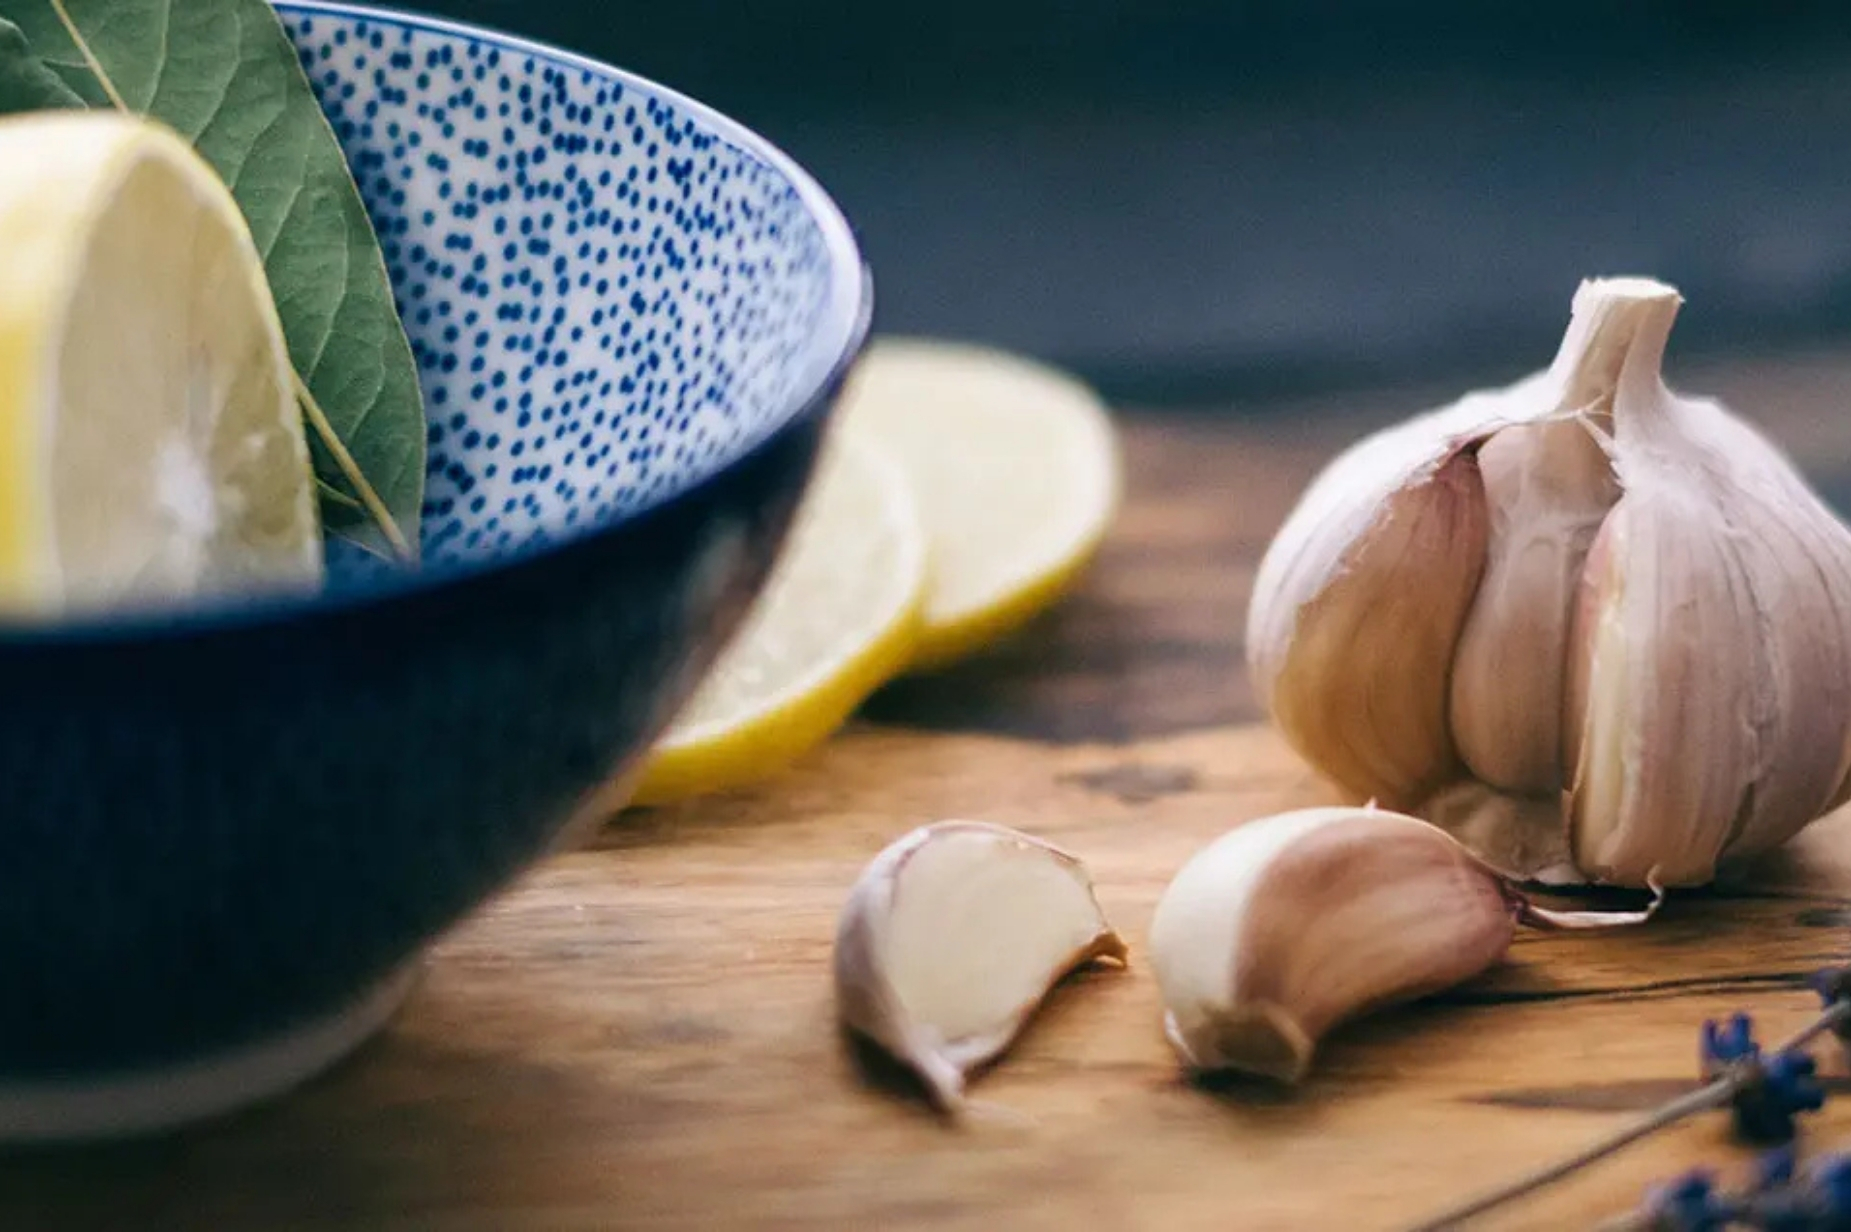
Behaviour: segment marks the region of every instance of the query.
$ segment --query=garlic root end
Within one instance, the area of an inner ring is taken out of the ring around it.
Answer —
[[[1299,1085],[1310,1070],[1316,1044],[1291,1015],[1277,1004],[1263,1002],[1243,1008],[1215,1024],[1207,1055],[1198,1055],[1177,1032],[1173,1019],[1166,1016],[1166,1034],[1185,1062],[1201,1072],[1233,1071],[1262,1077],[1286,1085]]]

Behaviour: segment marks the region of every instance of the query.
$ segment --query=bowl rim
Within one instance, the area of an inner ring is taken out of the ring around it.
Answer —
[[[826,410],[865,348],[873,322],[874,277],[845,212],[809,171],[767,137],[711,105],[646,76],[561,47],[486,26],[408,9],[335,0],[270,0],[278,14],[321,15],[391,25],[482,42],[504,51],[607,78],[667,103],[723,139],[759,159],[789,184],[818,228],[831,263],[829,294],[822,328],[834,334],[819,346],[787,401],[758,438],[718,468],[657,501],[504,555],[394,572],[382,581],[300,595],[265,595],[174,607],[124,609],[51,619],[0,620],[0,649],[115,644],[195,638],[217,633],[280,626],[331,615],[396,605],[455,592],[490,577],[504,577],[540,568],[561,556],[630,532],[642,523],[670,515],[772,448],[792,429]]]

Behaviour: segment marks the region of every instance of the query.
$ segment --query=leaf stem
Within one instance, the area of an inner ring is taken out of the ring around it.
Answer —
[[[311,424],[369,515],[374,519],[395,554],[403,560],[413,560],[413,553],[402,532],[376,491],[367,481],[351,454],[332,427],[315,397],[300,374],[291,368],[296,394]]]
[[[118,111],[132,112],[70,14],[63,0],[49,0],[50,4],[74,45],[83,58],[104,92]]]
[[[1438,1232],[1459,1227],[1464,1222],[1547,1187],[1615,1153],[1633,1143],[1700,1112],[1724,1108],[1753,1073],[1748,1068],[1732,1068],[1705,1084],[1669,1101],[1648,1115],[1567,1157],[1526,1174],[1513,1181],[1413,1226],[1407,1232]],[[1796,1051],[1823,1034],[1851,1020],[1851,1000],[1835,1000],[1817,1018],[1771,1051],[1775,1054]],[[1613,1226],[1621,1229],[1637,1225],[1622,1221]]]
[[[415,553],[392,515],[336,432],[301,374],[291,362],[290,369],[296,395],[312,427],[357,496],[357,504],[377,523],[393,554],[403,561],[415,561]],[[68,10],[64,0],[48,0],[70,39],[114,107],[123,113],[136,114],[128,105]],[[332,492],[332,485],[322,484]]]

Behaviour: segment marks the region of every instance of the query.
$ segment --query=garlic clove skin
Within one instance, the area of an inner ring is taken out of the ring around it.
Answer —
[[[1577,865],[1601,880],[1620,885],[1699,885],[1713,879],[1719,861],[1753,855],[1785,841],[1843,797],[1851,701],[1851,536],[1774,445],[1714,402],[1676,396],[1661,382],[1662,355],[1680,299],[1667,287],[1665,298],[1626,362],[1614,404],[1616,458],[1625,495],[1609,516],[1586,564],[1576,624],[1565,745],[1574,749],[1570,795],[1571,843]]]
[[[1243,1070],[1293,1084],[1305,1077],[1319,1040],[1337,1024],[1375,1007],[1427,995],[1458,983],[1496,964],[1508,950],[1525,904],[1508,883],[1435,826],[1380,809],[1333,807],[1288,812],[1244,824],[1203,848],[1177,873],[1158,905],[1149,936],[1150,961],[1166,1007],[1165,1031],[1182,1060],[1196,1070]]]
[[[1605,516],[1620,494],[1608,456],[1596,437],[1597,425],[1579,420],[1563,420],[1502,428],[1481,447],[1477,456],[1489,511],[1486,568],[1460,635],[1452,666],[1450,724],[1464,764],[1479,781],[1508,792],[1553,796],[1563,786],[1562,711],[1572,609],[1587,553]],[[1596,402],[1610,402],[1611,390]]]
[[[1418,800],[1456,773],[1457,762],[1447,723],[1447,666],[1482,569],[1488,524],[1476,458],[1464,448],[1397,476],[1408,481],[1383,493],[1341,459],[1308,493],[1264,558],[1256,583],[1247,636],[1249,664],[1257,693],[1286,739],[1305,757],[1351,795],[1401,806]],[[1372,516],[1351,540],[1343,537],[1363,503]],[[1341,506],[1327,522],[1320,511],[1332,502]]]
[[[1018,831],[986,822],[951,820],[918,828],[887,847],[862,871],[842,911],[836,936],[834,973],[839,1015],[846,1026],[875,1043],[919,1075],[937,1105],[954,1113],[963,1106],[966,1075],[1008,1048],[1051,988],[1068,972],[1095,959],[1126,960],[1127,947],[1105,920],[1084,866],[1069,853]]]

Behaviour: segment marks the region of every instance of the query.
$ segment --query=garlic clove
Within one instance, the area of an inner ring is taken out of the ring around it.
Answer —
[[[1295,1084],[1305,1076],[1319,1041],[1337,1025],[1370,1010],[1439,992],[1490,968],[1505,956],[1519,923],[1547,929],[1589,929],[1633,925],[1650,918],[1659,902],[1637,911],[1559,912],[1536,906],[1514,885],[1441,830],[1411,816],[1373,808],[1324,807],[1277,814],[1239,826],[1196,853],[1175,876],[1159,902],[1149,936],[1150,961],[1165,1004],[1165,1032],[1184,1064],[1199,1070],[1238,1070]]]
[[[1506,882],[1439,829],[1413,818],[1382,810],[1336,807],[1283,813],[1238,827],[1200,851],[1179,871],[1158,904],[1149,939],[1150,960],[1166,1006],[1166,1032],[1185,1063],[1202,1070],[1235,1069],[1296,1083],[1307,1072],[1318,1040],[1340,1022],[1377,1006],[1439,991],[1484,970],[1502,958],[1513,938],[1521,902]]]
[[[1468,449],[1455,449],[1382,492],[1369,488],[1343,489],[1349,469],[1340,462],[1312,489],[1263,560],[1250,613],[1247,646],[1254,687],[1286,739],[1312,763],[1353,796],[1401,806],[1418,800],[1455,774],[1457,762],[1447,723],[1447,679],[1454,646],[1482,568],[1487,529],[1477,460]],[[1368,490],[1369,518],[1352,539],[1340,534],[1355,521],[1352,498]],[[1328,523],[1308,515],[1328,499],[1343,501],[1343,515]],[[1324,524],[1328,537],[1293,546],[1297,536],[1315,524]]]
[[[1570,802],[1572,847],[1578,866],[1614,884],[1696,885],[1712,880],[1719,861],[1762,852],[1788,839],[1842,797],[1847,771],[1847,699],[1851,697],[1851,534],[1818,499],[1783,455],[1757,431],[1713,402],[1676,396],[1661,381],[1662,354],[1680,299],[1670,288],[1626,363],[1614,405],[1615,451],[1625,497],[1608,516],[1584,572],[1565,725],[1573,756]]]
[[[1588,555],[1573,610],[1573,644],[1563,713],[1570,851],[1579,868],[1599,870],[1602,876],[1614,876],[1620,864],[1638,861],[1614,849],[1626,813],[1627,766],[1640,761],[1642,728],[1631,720],[1633,652],[1639,649],[1626,637],[1624,551],[1629,510],[1623,499],[1607,517]],[[1664,885],[1662,863],[1646,854],[1647,871]],[[1713,864],[1719,844],[1699,854],[1699,865]],[[1733,773],[1719,758],[1707,758],[1704,765]],[[1644,831],[1635,826],[1631,838],[1638,840]]]
[[[960,1109],[967,1074],[1006,1050],[1054,984],[1073,969],[1097,958],[1125,961],[1127,947],[1104,919],[1085,868],[1074,856],[1029,835],[991,823],[953,820],[918,828],[884,849],[860,875],[840,916],[835,948],[835,983],[841,1020],[916,1072],[941,1108]]]
[[[1451,729],[1466,767],[1482,782],[1509,792],[1553,796],[1563,784],[1560,719],[1568,653],[1570,613],[1587,552],[1619,490],[1596,426],[1578,419],[1512,426],[1498,431],[1477,454],[1490,515],[1485,571],[1459,638],[1451,674]]]
[[[1621,372],[1641,329],[1650,327],[1668,289],[1648,279],[1617,278],[1586,281],[1577,289],[1567,330],[1537,395],[1552,404],[1543,419],[1498,430],[1478,450],[1490,522],[1485,572],[1459,640],[1451,682],[1451,724],[1463,761],[1477,779],[1499,790],[1553,799],[1565,784],[1561,713],[1569,655],[1570,618],[1585,557],[1605,516],[1622,494],[1611,459],[1612,407]]]

